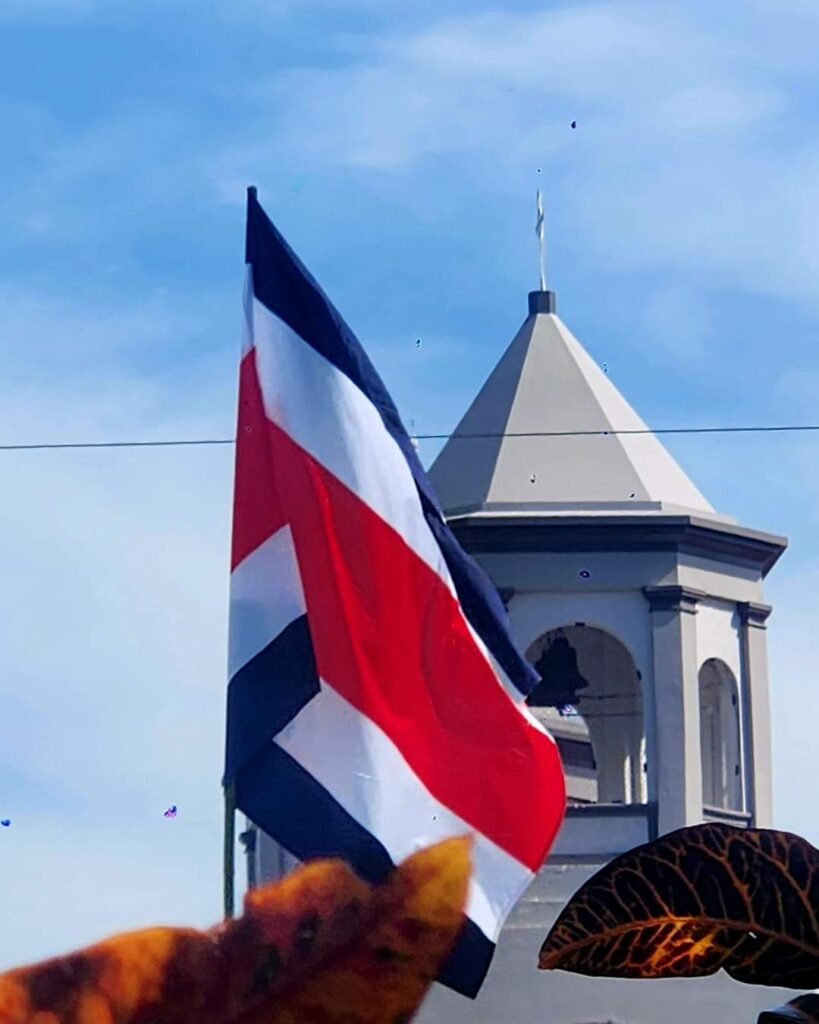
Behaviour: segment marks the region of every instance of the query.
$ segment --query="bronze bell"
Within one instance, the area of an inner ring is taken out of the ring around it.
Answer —
[[[534,667],[541,677],[541,681],[529,695],[528,704],[538,707],[555,707],[559,708],[577,703],[577,691],[589,687],[589,682],[580,675],[577,666],[577,653],[564,636],[558,635],[544,651]]]

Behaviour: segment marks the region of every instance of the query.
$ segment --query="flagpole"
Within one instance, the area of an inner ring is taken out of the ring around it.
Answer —
[[[235,813],[236,809],[235,794],[235,780],[231,782],[224,786],[224,802],[225,814],[224,837],[223,880],[224,910],[224,916],[227,921],[234,917],[234,872],[235,836]]]
[[[235,908],[234,890],[235,878],[235,824],[236,802],[236,782],[234,777],[230,782],[223,784],[224,804],[224,838],[223,861],[223,904],[225,921],[233,919]],[[249,231],[251,207],[257,200],[257,190],[255,186],[248,186],[247,191],[246,251],[249,240]]]

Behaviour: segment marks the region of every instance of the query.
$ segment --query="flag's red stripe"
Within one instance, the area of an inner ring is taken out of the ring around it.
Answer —
[[[554,743],[530,725],[511,702],[470,633],[455,599],[441,580],[378,515],[272,424],[271,440],[281,475],[283,503],[300,511],[291,519],[319,672],[343,696],[384,730],[431,792],[457,814],[533,870],[539,869],[562,819],[562,771]]]
[[[471,635],[455,599],[440,578],[408,546],[393,529],[275,425],[263,417],[268,443],[266,452],[259,443],[245,445],[247,488],[259,487],[255,500],[270,501],[270,484],[274,478],[282,509],[292,529],[307,601],[308,617],[320,674],[337,691],[384,730],[431,793],[463,819],[532,870],[538,870],[561,824],[564,800],[563,774],[555,745],[520,715]],[[243,386],[260,394],[253,364],[244,366]],[[238,548],[245,550],[256,535],[249,530]],[[261,410],[261,399],[251,401],[247,393],[247,409]],[[264,517],[258,513],[252,523],[260,530]],[[258,433],[259,419],[253,418],[253,434]]]
[[[319,671],[332,686],[387,733],[431,792],[461,817],[533,870],[539,868],[563,818],[563,775],[555,746],[519,715],[470,635],[456,602],[439,577],[416,556],[396,532],[265,416],[252,351],[242,361],[233,548],[234,566],[287,521],[293,529]]]
[[[274,475],[267,435],[267,421],[256,374],[254,349],[243,357],[240,368],[239,403],[237,434],[231,571],[262,543],[286,523],[274,486]]]

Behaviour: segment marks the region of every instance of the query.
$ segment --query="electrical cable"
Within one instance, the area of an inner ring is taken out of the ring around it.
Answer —
[[[600,436],[728,434],[745,433],[819,432],[819,424],[801,425],[768,425],[725,427],[692,427],[647,429],[558,431],[452,434],[415,434],[411,436],[416,440],[455,440]],[[148,441],[62,442],[0,444],[0,451],[62,450],[71,449],[139,448],[234,445],[235,438],[212,438],[208,439],[183,439]]]

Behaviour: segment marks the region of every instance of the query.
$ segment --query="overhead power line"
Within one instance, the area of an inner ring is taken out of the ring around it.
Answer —
[[[0,444],[0,451],[79,449],[122,448],[144,448],[188,446],[231,445],[235,444],[235,439],[190,439],[143,441],[82,442],[38,443],[6,444]]]
[[[743,433],[819,432],[819,424],[802,425],[771,425],[712,427],[689,427],[648,429],[555,431],[451,434],[411,434],[415,440],[447,440],[566,437],[595,436],[726,434]],[[127,448],[143,448],[230,445],[235,444],[235,438],[205,438],[144,441],[66,442],[0,444],[0,451]]]
[[[442,439],[447,440],[453,437],[467,439],[484,439],[518,437],[561,437],[684,434],[774,432],[819,431],[819,424],[814,425],[776,425],[721,427],[690,427],[649,429],[601,430],[589,430],[533,432],[478,433],[451,435],[413,435],[418,439]]]

